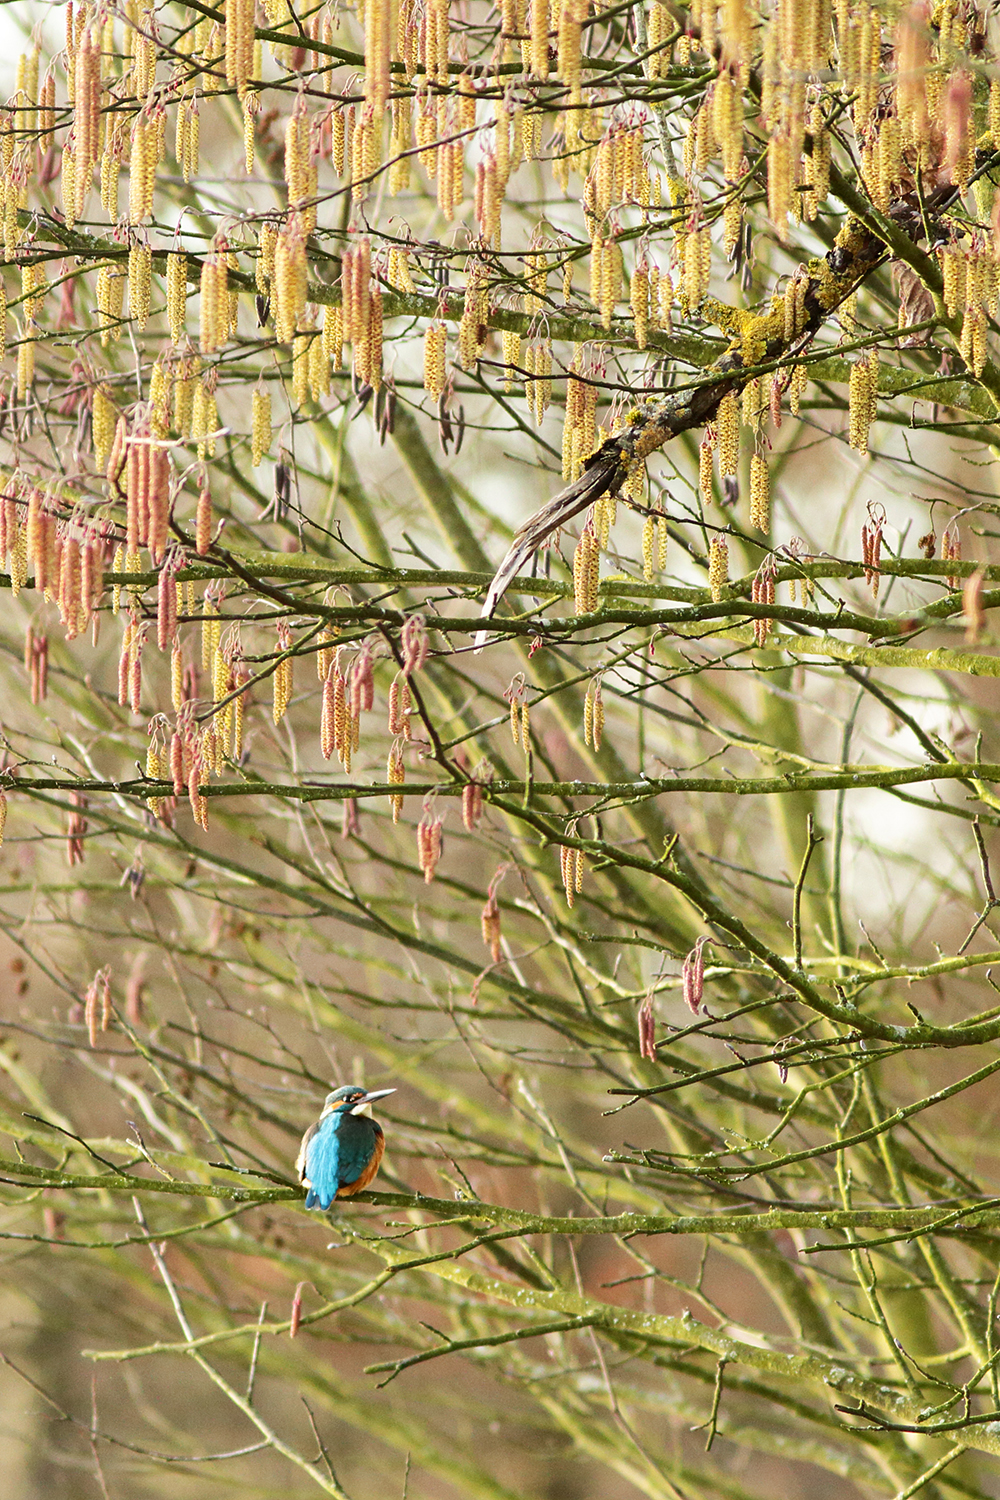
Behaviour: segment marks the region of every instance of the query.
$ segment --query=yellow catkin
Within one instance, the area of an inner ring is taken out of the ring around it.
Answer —
[[[200,347],[203,354],[213,353],[224,344],[228,335],[228,315],[224,305],[225,294],[224,267],[220,257],[214,252],[205,257],[201,268],[200,287]]]
[[[714,442],[707,433],[699,447],[699,492],[703,501],[708,504],[713,498],[713,466]]]
[[[296,333],[292,345],[292,369],[291,392],[294,405],[299,407],[306,401],[309,391],[309,359],[310,347],[316,335],[312,330]]]
[[[425,390],[435,398],[439,397],[445,388],[446,380],[446,343],[447,331],[444,323],[430,323],[425,331],[423,355],[423,385]]]
[[[796,364],[793,368],[789,389],[789,409],[794,416],[799,415],[801,399],[808,383],[808,367],[804,364]]]
[[[322,332],[322,341],[324,354],[329,363],[331,370],[340,370],[343,366],[343,344],[344,340],[343,321],[343,309],[339,306],[328,306],[325,311]]]
[[[256,141],[255,137],[257,116],[259,112],[259,100],[256,94],[246,93],[242,102],[242,117],[245,173],[249,176],[253,174],[255,163]],[[258,72],[257,66],[253,71]]]
[[[28,391],[33,384],[35,367],[35,340],[26,337],[19,343],[17,361],[16,388],[19,401],[24,401]]]
[[[610,330],[615,306],[621,297],[623,278],[623,260],[621,248],[617,241],[604,242],[601,259],[599,301],[602,323],[606,330]]]
[[[510,330],[503,330],[501,337],[503,360],[505,368],[504,373],[504,387],[505,393],[510,393],[513,389],[521,359],[521,336],[518,332]]]
[[[597,608],[599,595],[599,559],[600,551],[598,541],[592,529],[588,525],[582,533],[574,553],[573,566],[574,598],[575,615],[579,616],[591,613]]]
[[[766,461],[762,453],[755,451],[751,457],[750,466],[750,524],[766,535],[770,529],[770,479]]]
[[[709,554],[709,587],[713,601],[717,602],[721,599],[729,581],[728,545],[724,537],[717,535],[711,539]]]
[[[386,780],[391,785],[401,785],[405,779],[405,769],[400,746],[398,741],[393,743],[388,756]],[[402,811],[404,798],[401,794],[392,794],[389,799],[392,808],[393,822],[398,823]]]
[[[667,564],[669,535],[667,518],[664,513],[657,516],[655,524],[656,554],[657,567],[661,572],[665,570]]]
[[[206,672],[210,671],[218,648],[221,635],[221,623],[219,606],[216,600],[207,594],[202,606],[201,662],[202,670]]]
[[[270,394],[266,387],[256,387],[252,395],[252,413],[251,458],[253,467],[258,467],[270,447],[272,439],[271,412],[271,401]]]
[[[646,349],[649,319],[650,288],[648,263],[643,259],[634,269],[630,282],[630,294],[629,299],[634,321],[636,343],[639,350]]]
[[[688,310],[697,309],[708,292],[711,272],[711,234],[709,225],[702,225],[687,234],[683,248],[683,274],[681,284],[682,300]]]
[[[128,261],[128,280],[129,314],[140,330],[144,329],[149,318],[151,283],[152,257],[151,248],[147,245],[133,244],[130,249]]]
[[[240,99],[244,97],[248,80],[253,76],[255,0],[225,0],[225,65],[226,81],[230,88],[235,88]]]
[[[272,707],[272,721],[277,725],[285,715],[291,696],[293,679],[291,658],[286,658],[279,662],[272,675],[272,688],[273,692]]]
[[[290,209],[299,207],[310,194],[311,186],[310,155],[310,130],[304,96],[300,95],[286,124],[284,148],[284,171]]]
[[[720,402],[717,415],[717,441],[718,445],[721,477],[729,477],[737,474],[739,459],[739,410],[736,396],[730,392],[725,395]]]
[[[868,452],[868,441],[871,418],[871,377],[870,366],[866,360],[858,360],[851,367],[849,382],[849,446],[862,454]]]
[[[484,347],[488,331],[489,300],[485,282],[485,269],[480,262],[471,262],[468,269],[463,311],[459,326],[457,342],[459,361],[463,369],[471,369],[476,363]]]
[[[305,237],[299,225],[293,221],[277,237],[273,277],[271,285],[272,310],[276,337],[280,343],[290,343],[305,309],[308,292],[308,273],[306,256]]]
[[[171,341],[176,344],[180,341],[184,333],[186,308],[187,282],[187,256],[182,252],[173,252],[168,255],[166,281],[167,315]]]
[[[159,161],[164,117],[161,109],[157,112],[142,112],[136,119],[133,129],[130,162],[129,219],[132,224],[140,224],[152,211],[156,168]]]
[[[104,387],[98,386],[94,389],[92,401],[92,436],[96,467],[103,471],[106,467],[113,441],[117,418],[117,411]]]
[[[265,223],[260,228],[258,242],[258,252],[255,264],[255,281],[258,292],[264,297],[270,294],[275,272],[277,240],[278,231],[272,223]]]
[[[643,522],[642,542],[643,577],[646,582],[652,582],[654,575],[654,555],[655,525],[653,516],[647,516]]]
[[[124,295],[125,279],[120,267],[111,267],[105,266],[99,270],[96,283],[95,298],[100,329],[101,344],[105,348],[110,342],[120,338]]]

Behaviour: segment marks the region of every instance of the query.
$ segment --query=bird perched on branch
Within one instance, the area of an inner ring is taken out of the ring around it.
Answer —
[[[300,1180],[308,1190],[305,1207],[327,1210],[334,1199],[352,1196],[367,1187],[376,1175],[384,1152],[385,1138],[380,1125],[363,1111],[374,1102],[396,1092],[392,1088],[369,1092],[357,1085],[346,1085],[328,1094],[320,1117],[304,1134],[296,1163]]]

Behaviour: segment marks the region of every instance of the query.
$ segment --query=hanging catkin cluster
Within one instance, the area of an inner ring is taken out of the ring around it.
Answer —
[[[298,10],[283,0],[225,0],[214,7],[69,2],[59,10],[66,43],[48,63],[33,39],[15,65],[15,90],[0,114],[0,211],[7,269],[0,284],[0,348],[12,351],[0,416],[19,463],[0,508],[0,544],[15,596],[33,576],[42,619],[28,633],[24,660],[36,702],[45,697],[56,609],[67,639],[100,625],[105,572],[122,629],[118,701],[137,713],[165,707],[167,658],[180,761],[159,727],[148,743],[149,775],[166,769],[204,827],[206,778],[242,754],[247,660],[271,672],[275,724],[290,711],[293,651],[308,651],[317,620],[269,611],[246,655],[220,586],[194,587],[250,547],[243,531],[260,519],[262,551],[293,543],[311,554],[315,519],[339,545],[343,496],[353,500],[350,442],[325,444],[353,385],[357,417],[368,399],[383,441],[421,374],[446,452],[449,410],[472,387],[505,394],[524,433],[562,406],[561,475],[572,485],[608,434],[598,428],[599,400],[629,414],[605,424],[623,442],[643,423],[644,399],[681,378],[697,390],[706,336],[731,342],[743,362],[695,438],[700,500],[736,502],[741,472],[750,483],[737,517],[770,538],[769,417],[801,413],[825,263],[782,252],[775,272],[756,229],[763,215],[783,241],[802,218],[838,232],[824,208],[836,171],[868,199],[872,222],[900,231],[919,203],[928,255],[937,258],[957,355],[976,379],[988,378],[992,319],[998,316],[1000,213],[982,163],[1000,144],[1000,77],[981,15],[960,0],[875,6],[868,0],[695,0],[682,14],[656,2],[619,19],[582,0],[505,0],[473,20],[447,0],[353,0]],[[328,623],[316,642],[321,753],[349,773],[376,673],[371,646]],[[389,688],[387,786],[402,786],[407,741],[415,758],[434,720],[414,679],[431,650],[426,619],[411,614],[397,636],[401,669]],[[877,410],[879,305],[864,290],[836,310],[849,364],[849,444],[865,454]],[[592,616],[599,604],[599,553],[609,547],[618,487],[584,509],[572,567],[576,616]],[[668,519],[653,471],[628,575],[652,581],[667,568]],[[309,508],[312,421],[338,483],[327,505]],[[648,489],[644,454],[627,449],[614,478],[623,498],[640,506]],[[601,748],[603,680],[591,662],[583,714],[586,743]],[[531,749],[529,693],[522,677],[509,694],[511,732],[522,751]],[[716,534],[703,561],[714,601],[728,591],[728,543]],[[883,523],[870,514],[860,540],[865,577],[877,592]],[[420,868],[434,874],[441,823],[425,808]],[[465,827],[478,825],[484,790],[476,776],[462,790]],[[773,564],[766,560],[752,586],[757,605],[774,603]],[[576,892],[581,860],[569,852],[567,894]],[[958,531],[947,531],[941,556],[957,557]],[[71,376],[53,398],[64,350]],[[398,818],[402,792],[383,790]]]
[[[370,241],[362,238],[354,247],[345,251],[342,261],[343,340],[353,344],[353,366],[356,377],[363,384],[377,390],[382,382],[383,321],[381,286],[373,279]]]

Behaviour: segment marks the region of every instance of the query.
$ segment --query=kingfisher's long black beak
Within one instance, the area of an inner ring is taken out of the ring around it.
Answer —
[[[395,1088],[374,1091],[370,1091],[348,1111],[350,1113],[356,1115],[361,1113],[367,1106],[380,1099],[388,1096],[397,1091]]]

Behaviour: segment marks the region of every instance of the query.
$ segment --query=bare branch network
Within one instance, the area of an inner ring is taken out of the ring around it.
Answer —
[[[7,987],[0,1040],[0,1236],[9,1269],[0,1352],[5,1490],[13,1499],[201,1497],[212,1479],[247,1495],[714,1500],[997,1497],[1000,1431],[997,897],[1000,350],[1000,26],[974,0],[669,0],[309,0],[77,0],[5,8],[10,73],[0,88],[0,583],[11,592],[0,626],[0,926]],[[309,1213],[291,1163],[327,1092],[346,1082],[384,1089],[386,1154],[374,1189]]]

